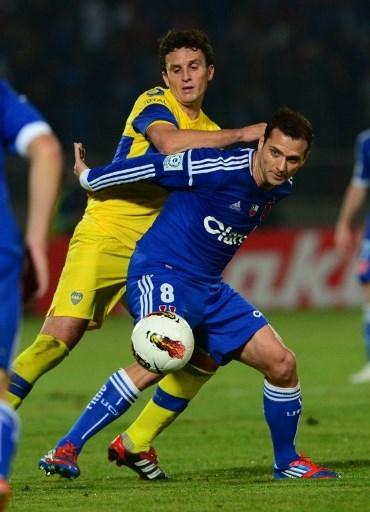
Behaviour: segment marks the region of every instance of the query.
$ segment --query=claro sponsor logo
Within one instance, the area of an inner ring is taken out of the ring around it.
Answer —
[[[247,235],[239,233],[232,231],[232,227],[228,226],[225,226],[222,222],[211,216],[204,217],[204,224],[205,230],[209,233],[213,235],[217,235],[217,240],[222,242],[228,245],[235,245],[240,246],[247,237]]]

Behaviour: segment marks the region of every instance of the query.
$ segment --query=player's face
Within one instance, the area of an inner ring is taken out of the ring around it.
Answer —
[[[295,174],[303,165],[306,159],[307,141],[303,139],[293,139],[282,132],[275,127],[266,141],[260,139],[258,146],[258,155],[256,159],[255,176],[258,186],[273,187],[280,185],[295,175]]]
[[[208,84],[212,78],[214,73],[214,66],[207,66],[204,54],[200,49],[180,48],[171,52],[166,55],[166,72],[162,74],[164,81],[181,105],[190,110],[200,110]]]

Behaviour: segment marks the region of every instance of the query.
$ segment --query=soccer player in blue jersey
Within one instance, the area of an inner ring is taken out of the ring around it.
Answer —
[[[222,272],[241,244],[260,224],[265,215],[276,203],[290,194],[295,173],[304,165],[309,153],[313,136],[311,124],[300,114],[284,107],[274,115],[256,149],[222,151],[213,149],[195,149],[165,157],[160,155],[118,162],[90,170],[79,158],[76,146],[76,173],[80,175],[80,183],[88,190],[98,190],[140,180],[148,180],[159,183],[170,191],[169,197],[155,223],[137,244],[129,266],[126,300],[135,322],[152,311],[174,311],[185,318],[192,327],[197,345],[219,365],[237,360],[258,370],[264,375],[264,408],[266,420],[270,428],[274,451],[274,475],[275,479],[292,478],[337,478],[337,473],[319,466],[295,450],[295,442],[301,410],[301,393],[294,354],[288,349],[260,311],[223,281]],[[129,391],[121,382],[116,371],[98,392],[69,432],[59,441],[56,448],[40,460],[39,465],[48,474],[58,473],[67,477],[78,476],[77,458],[62,457],[59,448],[69,444],[77,455],[91,436],[126,411],[135,399],[135,379]],[[119,465],[127,465],[145,478],[153,480],[166,477],[158,465],[154,447],[148,450],[145,458],[130,454],[130,439],[124,435],[116,438],[110,446],[109,457]],[[166,392],[159,383],[153,399],[159,407],[181,413],[189,401]]]
[[[358,134],[355,146],[355,161],[353,175],[351,181],[346,190],[336,225],[335,230],[335,242],[339,251],[345,254],[352,251],[354,242],[352,230],[352,224],[359,211],[364,204],[370,182],[370,128]],[[363,291],[363,333],[365,345],[366,363],[364,367],[358,372],[351,376],[350,382],[355,383],[361,383],[370,382],[370,215],[368,215],[365,225],[359,258],[357,275]]]
[[[6,400],[9,367],[16,347],[17,332],[21,310],[21,276],[24,255],[20,235],[10,203],[4,166],[5,152],[14,153],[30,160],[29,211],[25,239],[29,258],[35,271],[35,286],[33,293],[36,298],[46,292],[48,284],[47,240],[49,227],[57,196],[62,170],[62,153],[59,143],[48,124],[34,106],[29,103],[25,97],[17,94],[6,80],[0,80],[0,212],[1,226],[0,249],[0,294],[1,298],[0,319],[0,502],[0,510],[5,510],[10,491],[8,482],[11,462],[18,439],[18,417]]]

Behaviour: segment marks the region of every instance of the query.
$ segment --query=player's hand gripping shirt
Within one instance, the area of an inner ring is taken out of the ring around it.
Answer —
[[[4,152],[16,153],[22,156],[26,156],[28,146],[33,139],[40,135],[51,132],[51,129],[42,116],[27,100],[25,96],[17,94],[6,81],[0,80],[0,211],[1,227],[0,248],[4,248],[8,251],[20,252],[20,242],[18,232],[9,202],[8,191],[4,167]]]
[[[170,156],[154,155],[149,158],[145,157],[122,161],[86,171],[80,177],[81,185],[88,189],[95,190],[141,180],[149,180],[165,187],[171,192],[161,214],[151,228],[143,237],[137,245],[141,254],[152,264],[171,265],[194,278],[217,280],[238,248],[252,231],[258,226],[274,204],[289,194],[292,187],[292,180],[270,190],[265,190],[257,186],[252,174],[252,164],[254,149],[225,151],[209,149],[194,149]]]

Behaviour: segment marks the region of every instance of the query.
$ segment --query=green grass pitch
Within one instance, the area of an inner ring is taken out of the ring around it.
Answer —
[[[269,436],[262,412],[262,377],[252,369],[233,363],[222,369],[203,389],[181,417],[155,441],[155,446],[160,456],[162,466],[170,476],[170,481],[152,483],[138,480],[137,476],[126,468],[118,468],[106,461],[106,448],[111,439],[132,421],[151,394],[151,390],[146,391],[128,413],[88,443],[80,458],[81,477],[73,481],[52,477],[47,478],[37,467],[38,460],[71,425],[91,396],[113,371],[132,361],[128,342],[131,324],[127,317],[114,317],[108,320],[102,330],[88,333],[71,355],[57,368],[42,378],[20,410],[22,435],[12,474],[13,499],[8,511],[24,512],[60,510],[64,511],[187,512],[292,511],[337,512],[370,510],[370,384],[348,385],[348,376],[363,365],[363,350],[361,338],[361,315],[359,311],[273,313],[268,315],[272,323],[296,354],[303,393],[303,414],[296,446],[315,460],[340,472],[343,477],[336,481],[273,481],[272,476],[272,452]],[[41,319],[25,318],[21,337],[25,346],[29,344],[41,325]]]

